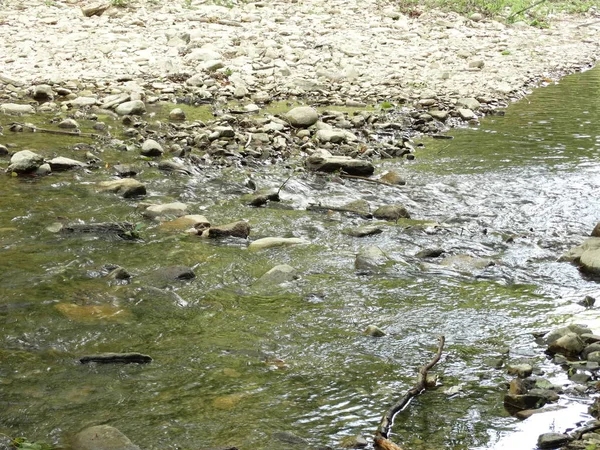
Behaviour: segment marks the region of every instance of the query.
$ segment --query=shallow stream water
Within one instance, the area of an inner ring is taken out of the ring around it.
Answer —
[[[94,182],[109,179],[109,171],[57,173],[45,178],[1,177],[0,216],[0,433],[67,445],[70,436],[88,426],[110,423],[144,449],[192,449],[233,445],[243,450],[337,446],[346,435],[371,436],[387,406],[413,385],[417,369],[432,358],[440,333],[448,341],[437,372],[441,386],[418,397],[396,420],[393,439],[408,449],[500,449],[517,440],[521,449],[534,449],[537,434],[584,420],[585,399],[565,398],[560,402],[571,406],[558,418],[532,420],[530,430],[504,411],[502,400],[509,377],[492,362],[504,357],[507,363],[531,362],[551,380],[566,383],[563,373],[547,361],[531,334],[577,319],[600,330],[600,314],[575,304],[587,295],[600,296],[598,284],[556,258],[588,235],[600,218],[600,69],[594,69],[539,89],[500,116],[487,117],[478,127],[452,131],[453,140],[427,140],[414,161],[396,160],[379,163],[378,171],[395,170],[405,177],[408,185],[398,188],[296,172],[281,191],[282,205],[250,209],[240,199],[250,174],[261,189],[279,187],[292,172],[290,167],[270,167],[166,176],[146,164],[139,178],[150,187],[146,202],[182,201],[217,225],[244,219],[252,225],[251,240],[267,236],[302,237],[311,244],[251,252],[240,239],[215,242],[163,230],[140,215],[139,201],[95,192]],[[343,231],[370,221],[337,213],[323,214],[302,209],[310,202],[336,207],[358,199],[368,200],[372,208],[382,204],[404,203],[415,220],[384,224],[384,233],[364,238],[349,237]],[[56,221],[89,222],[128,220],[143,224],[140,241],[90,234],[54,234],[46,228]],[[378,245],[395,263],[380,274],[366,275],[353,269],[356,252],[367,245]],[[81,365],[77,358],[93,353],[137,351],[153,357],[149,365]],[[82,159],[82,155],[46,135],[14,136],[5,128],[0,143],[25,141],[47,157],[53,152]],[[279,287],[263,286],[256,280],[270,268],[286,262],[300,271],[300,280]],[[166,283],[151,272],[169,265],[194,266],[196,280]],[[445,264],[442,257],[424,261],[413,256],[424,248],[442,247],[448,255],[491,259],[496,264],[483,267],[466,258]],[[111,283],[101,275],[102,266],[117,263],[135,276],[130,284]],[[369,323],[379,326],[387,335],[378,339],[362,334]],[[106,165],[133,159],[132,155],[103,155]],[[282,431],[306,439],[308,444],[290,444]]]

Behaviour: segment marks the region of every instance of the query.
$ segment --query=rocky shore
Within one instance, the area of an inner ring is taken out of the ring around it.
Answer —
[[[476,98],[484,105],[501,106],[505,101],[522,97],[531,83],[546,82],[595,63],[600,47],[597,37],[600,24],[594,22],[593,11],[586,17],[553,16],[550,29],[533,28],[522,22],[507,25],[475,13],[471,17],[431,10],[412,18],[399,12],[393,2],[321,1],[216,1],[180,0],[172,2],[132,1],[121,7],[110,6],[110,2],[50,1],[44,2],[3,0],[0,14],[1,96],[18,100],[31,85],[48,84],[60,88],[68,101],[83,96],[98,99],[109,94],[126,92],[142,100],[173,100],[178,96],[191,96],[197,103],[235,100],[260,104],[276,99],[306,98],[331,104],[350,105],[375,104],[385,101],[430,110],[454,110],[460,98]]]

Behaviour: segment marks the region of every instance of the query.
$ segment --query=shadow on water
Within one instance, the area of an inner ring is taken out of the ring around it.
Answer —
[[[281,449],[281,432],[290,432],[309,441],[299,447],[330,445],[335,448],[344,436],[372,433],[389,402],[412,386],[417,368],[432,357],[439,333],[447,337],[447,348],[438,370],[442,386],[415,400],[396,420],[394,439],[411,449],[454,448],[506,448],[511,442],[532,442],[553,423],[557,429],[575,424],[585,408],[572,398],[562,402],[570,406],[565,422],[543,414],[520,424],[504,411],[502,400],[509,377],[494,362],[530,362],[561,383],[560,370],[548,363],[530,333],[548,329],[583,312],[575,301],[600,294],[596,282],[582,277],[572,265],[556,262],[561,253],[584,238],[599,219],[600,96],[600,70],[594,69],[533,92],[529,98],[508,108],[506,116],[486,118],[477,129],[455,130],[453,141],[428,141],[414,162],[381,162],[379,170],[395,169],[409,181],[402,189],[354,182],[332,183],[312,175],[296,175],[281,192],[284,205],[300,207],[316,199],[335,206],[363,198],[372,205],[404,202],[417,222],[383,223],[384,233],[360,239],[343,234],[345,230],[368,222],[356,217],[278,208],[250,209],[239,201],[244,174],[161,177],[148,165],[139,177],[149,185],[149,201],[186,201],[192,213],[203,213],[215,224],[247,219],[252,227],[252,239],[273,235],[305,238],[309,245],[249,252],[244,241],[211,242],[164,230],[140,216],[138,202],[95,193],[93,183],[108,178],[102,169],[88,174],[66,172],[35,180],[3,178],[0,202],[0,319],[2,323],[0,375],[0,432],[62,442],[85,426],[107,423],[116,426],[143,448],[196,448],[235,445],[242,449]],[[98,236],[53,234],[45,228],[55,221],[92,221],[128,220],[145,225],[139,241]],[[105,351],[140,351],[155,359],[147,366],[100,366],[76,364],[79,356]],[[393,262],[381,274],[361,275],[353,269],[356,252],[367,245],[378,245]],[[299,270],[300,280],[277,288],[260,286],[259,277],[270,268],[286,262]],[[194,266],[197,279],[163,284],[151,277],[156,269],[171,265]],[[290,175],[287,169],[268,167],[251,174],[261,187],[277,187]],[[100,275],[105,264],[118,264],[134,275],[131,284],[112,283]],[[424,261],[413,256],[420,250],[437,247],[447,251],[444,256]],[[386,331],[384,338],[372,338],[361,333],[371,323]],[[594,309],[581,316],[588,323],[599,323]]]

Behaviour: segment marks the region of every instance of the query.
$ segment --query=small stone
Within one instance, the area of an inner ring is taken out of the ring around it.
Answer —
[[[114,166],[113,165],[113,169],[119,177],[125,178],[128,177],[134,177],[138,174],[139,170],[139,169],[131,165],[123,164],[118,164]]]
[[[36,85],[31,88],[31,96],[36,100],[41,102],[50,101],[54,99],[54,94],[51,86],[44,84],[40,85]]]
[[[7,156],[9,152],[8,153],[8,148],[5,146],[0,144],[0,157],[3,156]]]
[[[465,108],[459,108],[457,111],[462,120],[471,120],[476,118],[477,117],[473,111],[469,109]]]
[[[134,100],[119,104],[114,111],[119,115],[141,115],[146,112],[146,108],[144,102],[140,100]]]
[[[511,375],[516,375],[520,378],[526,378],[532,375],[533,369],[531,365],[529,364],[519,364],[517,365],[509,365],[507,369],[507,373]]]
[[[110,449],[129,450],[141,450],[138,446],[133,444],[127,437],[116,428],[106,425],[100,425],[87,428],[76,435],[73,439],[71,445],[72,450],[106,450]]]
[[[435,119],[436,120],[443,122],[445,122],[449,116],[449,112],[447,111],[432,110],[428,111],[429,115]]]
[[[142,145],[141,151],[140,153],[144,156],[153,157],[157,157],[163,155],[164,151],[161,145],[156,141],[152,139],[147,139]]]
[[[314,108],[306,106],[294,108],[288,112],[285,116],[288,121],[292,126],[300,128],[306,128],[314,124],[318,121],[318,112]]]
[[[469,68],[475,68],[482,69],[484,66],[484,61],[482,60],[474,60],[469,62]]]
[[[219,226],[212,226],[203,232],[202,235],[203,237],[214,238],[226,237],[228,236],[241,238],[245,239],[249,236],[250,232],[250,228],[249,224],[245,221],[239,221],[232,223],[228,224]]]
[[[373,212],[373,216],[377,219],[391,221],[396,221],[401,218],[405,218],[410,219],[410,215],[404,206],[400,205],[385,205],[378,208]]]
[[[471,98],[461,98],[457,100],[457,106],[469,109],[473,111],[480,109],[481,105],[475,98],[469,97]]]
[[[377,246],[366,246],[368,247],[361,248],[356,256],[354,266],[357,270],[370,272],[377,271],[391,263],[391,261],[387,255]]]
[[[445,253],[445,250],[441,248],[432,248],[430,249],[426,249],[422,250],[415,254],[415,257],[420,258],[436,258],[440,256]]]
[[[548,352],[555,354],[557,353],[566,356],[577,356],[584,350],[585,346],[584,342],[577,334],[573,333],[568,333],[551,343],[548,348]]]
[[[110,7],[110,3],[98,2],[87,5],[81,7],[82,12],[85,17],[100,16]]]
[[[590,296],[586,296],[583,300],[579,301],[578,304],[586,308],[590,308],[594,306],[596,300],[594,297]]]
[[[58,124],[58,128],[69,129],[75,129],[79,128],[79,124],[73,119],[69,118],[63,120]]]
[[[382,337],[386,335],[386,333],[375,325],[368,325],[364,332],[366,335],[374,337]]]
[[[546,398],[536,395],[524,394],[520,395],[510,394],[506,394],[504,398],[504,404],[505,408],[509,411],[515,411],[529,409],[538,409],[547,403]]]
[[[475,22],[479,22],[483,20],[484,18],[484,16],[480,13],[474,13],[470,15],[469,19]]]
[[[340,448],[351,449],[364,448],[368,446],[368,441],[364,437],[359,435],[360,436],[348,436],[343,438],[340,442]]]
[[[354,237],[364,237],[382,233],[384,229],[380,226],[376,225],[369,225],[348,230],[345,234]]]
[[[180,108],[175,108],[169,112],[169,118],[170,120],[179,121],[183,121],[186,119],[186,115],[184,111]]]
[[[120,195],[124,198],[129,198],[139,196],[146,195],[146,188],[144,184],[132,178],[126,178],[122,179],[102,182],[99,185],[99,190],[102,191],[112,192]]]

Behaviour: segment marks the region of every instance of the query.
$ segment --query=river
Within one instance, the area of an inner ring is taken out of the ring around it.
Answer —
[[[408,180],[401,188],[303,173],[280,165],[251,169],[258,187],[278,187],[293,173],[281,193],[283,207],[249,208],[240,199],[250,168],[165,177],[149,166],[139,175],[150,187],[146,202],[183,201],[215,223],[249,220],[252,239],[267,236],[302,237],[311,244],[251,252],[241,240],[209,241],[163,230],[139,214],[138,201],[94,192],[93,183],[108,177],[103,171],[58,173],[44,178],[3,177],[0,183],[0,315],[2,322],[0,370],[0,433],[62,444],[82,428],[103,423],[117,427],[143,449],[201,448],[234,445],[243,450],[337,446],[345,436],[371,436],[388,405],[413,385],[418,368],[432,358],[440,333],[448,339],[444,354],[436,370],[441,386],[418,397],[396,420],[393,439],[411,449],[500,449],[517,439],[522,449],[535,448],[536,434],[581,420],[586,400],[565,396],[561,403],[572,406],[558,419],[533,418],[530,428],[505,413],[502,401],[509,375],[493,367],[500,359],[508,363],[529,362],[548,379],[565,384],[565,373],[549,362],[531,334],[575,320],[600,329],[597,310],[576,305],[587,295],[600,296],[596,281],[583,277],[574,266],[556,260],[565,250],[581,242],[600,219],[600,67],[536,90],[501,116],[489,116],[477,126],[451,131],[452,140],[425,140],[414,161],[390,160],[379,163],[378,171],[395,170]],[[310,201],[336,206],[360,199],[377,204],[404,203],[415,220],[383,225],[384,233],[360,239],[343,234],[346,229],[369,222],[358,217],[304,211]],[[139,241],[92,234],[64,235],[47,230],[52,223],[79,221],[91,222],[127,220],[142,224]],[[77,360],[84,354],[138,351],[154,358],[149,365],[82,365]],[[363,274],[353,269],[356,252],[367,245],[378,245],[394,263],[380,274]],[[277,287],[263,287],[256,280],[271,267],[285,262],[300,271],[299,280]],[[46,135],[13,136],[6,127],[0,143],[28,141],[34,150],[62,144],[65,157],[78,152]],[[193,266],[197,278],[168,284],[152,276],[153,270],[170,265]],[[120,265],[134,275],[130,284],[108,281],[101,268],[108,264]],[[446,255],[425,261],[414,256],[420,249],[440,247]],[[362,334],[369,323],[382,328],[387,336],[376,338]],[[305,439],[309,444],[281,443],[283,431]],[[107,165],[128,159],[127,155],[103,155]]]

